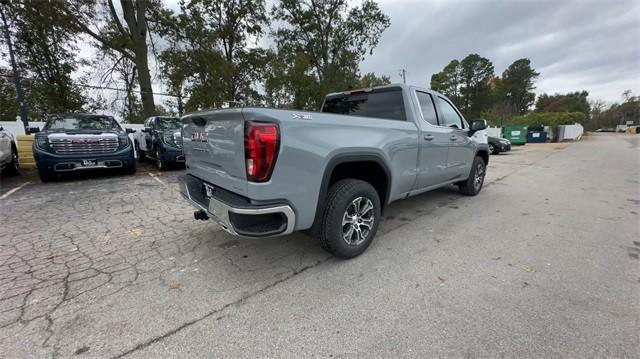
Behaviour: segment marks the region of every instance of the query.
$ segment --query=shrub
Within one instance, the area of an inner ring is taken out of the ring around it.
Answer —
[[[579,123],[584,125],[588,120],[587,115],[581,112],[544,112],[540,113],[532,112],[525,115],[513,117],[506,122],[509,124],[521,125],[530,127],[533,126],[550,126],[567,125]]]

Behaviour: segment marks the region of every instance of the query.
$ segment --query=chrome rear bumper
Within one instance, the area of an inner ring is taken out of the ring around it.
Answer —
[[[247,237],[268,237],[286,235],[293,232],[295,225],[295,213],[289,205],[284,204],[271,206],[239,207],[233,206],[222,201],[214,197],[207,198],[209,204],[203,203],[201,193],[193,193],[194,187],[191,190],[182,176],[179,180],[180,192],[187,201],[196,209],[205,211],[209,217],[218,223],[224,230],[233,235]],[[239,229],[235,228],[230,218],[230,214],[234,214],[252,216],[256,216],[270,214],[280,214],[284,216],[285,220],[285,226],[284,230],[273,233],[252,233],[250,234],[244,233]]]

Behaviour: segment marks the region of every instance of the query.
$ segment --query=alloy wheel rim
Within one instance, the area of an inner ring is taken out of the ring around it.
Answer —
[[[482,163],[478,163],[477,165],[475,174],[474,179],[474,186],[476,190],[479,190],[483,182],[484,176],[485,175],[484,166]]]
[[[347,207],[343,216],[342,223],[342,231],[343,239],[348,245],[357,246],[363,243],[367,238],[373,227],[375,218],[374,213],[374,207],[372,202],[369,198],[363,197],[356,197]]]

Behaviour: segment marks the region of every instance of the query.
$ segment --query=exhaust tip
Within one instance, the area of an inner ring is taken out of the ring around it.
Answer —
[[[194,211],[194,218],[197,220],[208,220],[209,218],[205,211],[204,210]]]

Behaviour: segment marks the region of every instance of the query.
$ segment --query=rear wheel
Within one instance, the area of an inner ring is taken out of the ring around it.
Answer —
[[[467,180],[462,182],[458,184],[461,193],[470,196],[474,196],[478,194],[482,188],[484,180],[486,173],[486,166],[484,160],[480,156],[476,156],[474,160],[472,166],[471,171]]]
[[[4,171],[7,175],[15,175],[19,174],[19,160],[17,151],[12,145],[11,150],[11,161],[6,167]]]
[[[334,255],[341,258],[351,258],[359,255],[365,251],[374,239],[381,217],[381,206],[379,197],[374,187],[364,181],[352,179],[337,181],[329,190],[328,197],[318,233],[322,247]]]

